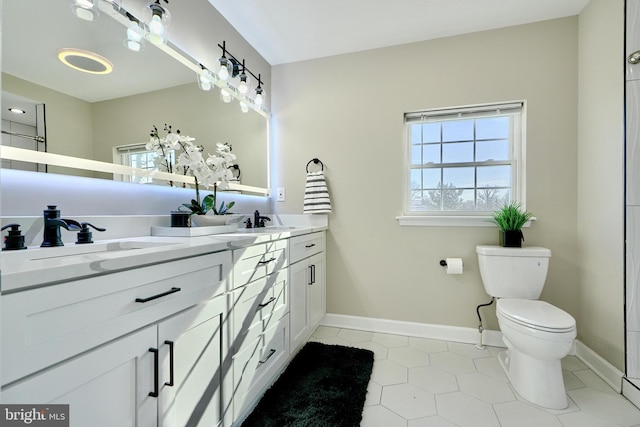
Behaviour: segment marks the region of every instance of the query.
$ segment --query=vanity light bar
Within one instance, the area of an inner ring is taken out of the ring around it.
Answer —
[[[140,177],[152,177],[153,179],[160,180],[178,182],[189,184],[195,184],[194,176],[190,176],[157,171],[153,171],[122,165],[55,154],[8,146],[2,146],[0,153],[0,159],[36,163],[69,168],[124,175],[132,175]],[[229,182],[229,187],[231,190],[263,194],[269,194],[262,188]]]
[[[267,119],[270,114],[264,108],[263,103],[254,101],[249,97],[240,93],[237,88],[220,79],[219,75],[212,71],[208,70],[212,76],[212,85],[218,87],[219,89],[226,88],[233,99],[239,101],[244,100],[248,107],[254,110]],[[203,69],[208,69],[188,54],[180,49],[169,40],[162,44],[154,45],[158,48],[193,71],[198,76],[202,75]],[[132,22],[137,22],[141,25],[143,21],[138,18],[121,6],[116,14],[112,13],[108,15],[122,24],[125,28],[129,28]],[[256,95],[260,100],[264,100],[264,92],[262,85],[261,74],[257,76],[247,68],[244,69],[258,82],[258,88],[256,88]],[[236,66],[242,66],[242,63],[239,61],[224,48],[223,53],[227,52],[235,63],[232,69],[236,69]]]

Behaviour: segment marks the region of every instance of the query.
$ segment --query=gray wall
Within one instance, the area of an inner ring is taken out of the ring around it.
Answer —
[[[551,247],[553,257],[543,298],[577,316],[580,310],[576,299],[578,284],[576,238],[577,134],[577,87],[578,17],[573,17],[272,67],[275,158],[273,187],[286,186],[288,199],[283,203],[275,203],[275,212],[301,212],[306,162],[313,157],[322,159],[334,204],[328,240],[327,309],[330,313],[468,327],[477,327],[475,306],[488,300],[479,276],[475,245],[498,243],[497,229],[477,227],[400,227],[394,217],[402,213],[403,142],[403,113],[413,110],[515,100],[527,100],[527,208],[535,213],[539,220],[525,232],[526,244]],[[438,261],[445,257],[463,257],[466,272],[460,276],[447,276]],[[488,326],[497,330],[492,308]]]

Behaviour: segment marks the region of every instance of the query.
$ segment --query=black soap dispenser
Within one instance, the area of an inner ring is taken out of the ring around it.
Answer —
[[[2,232],[9,227],[8,235],[4,238],[5,245],[1,250],[16,250],[27,249],[24,243],[25,241],[25,237],[21,232],[19,224],[9,224],[1,228]]]

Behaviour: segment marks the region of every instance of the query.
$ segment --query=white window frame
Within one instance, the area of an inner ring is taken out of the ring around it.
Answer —
[[[510,149],[512,171],[511,200],[519,202],[526,210],[526,100],[505,102],[417,111],[406,113],[404,119],[404,136],[403,141],[405,149],[404,159],[403,206],[403,215],[396,217],[400,226],[479,226],[496,227],[491,221],[491,212],[469,211],[410,211],[411,187],[411,143],[409,139],[408,122],[407,118],[415,118],[419,116],[450,118],[456,116],[474,116],[493,111],[520,108],[519,123],[520,131],[516,131]]]
[[[146,147],[146,143],[140,143],[136,144],[131,144],[113,147],[113,160],[114,164],[119,164],[127,166],[131,166],[131,155],[147,154],[156,153],[156,150],[148,150]],[[120,181],[140,183],[144,184],[153,183],[153,180],[148,177],[142,177],[134,175],[126,175],[114,174],[114,180]],[[149,171],[159,171],[156,165],[155,167],[143,168]]]

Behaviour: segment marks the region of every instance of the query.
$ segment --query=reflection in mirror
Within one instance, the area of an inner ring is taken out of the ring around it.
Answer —
[[[126,156],[127,147],[140,146],[149,140],[149,132],[154,124],[161,130],[165,123],[196,139],[196,143],[203,146],[206,153],[213,153],[218,142],[231,144],[240,169],[240,184],[266,189],[268,185],[268,118],[253,110],[243,114],[237,102],[226,104],[220,101],[217,90],[206,92],[199,89],[194,71],[149,42],[141,53],[130,52],[123,44],[126,28],[106,12],[93,22],[82,21],[71,14],[68,0],[21,0],[3,2],[2,25],[3,34],[20,34],[20,37],[3,37],[2,59],[3,129],[21,134],[46,136],[46,143],[29,142],[36,150],[100,161],[122,163]],[[104,75],[92,75],[68,68],[56,59],[56,50],[73,47],[96,52],[113,62],[113,73]],[[19,101],[40,106],[38,116],[32,123],[25,124],[26,118],[9,118],[7,108]],[[112,179],[114,175],[48,166],[48,172],[74,174]],[[4,135],[3,142],[23,147],[30,139]],[[3,167],[26,168],[25,164],[3,161]]]

